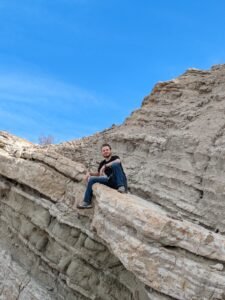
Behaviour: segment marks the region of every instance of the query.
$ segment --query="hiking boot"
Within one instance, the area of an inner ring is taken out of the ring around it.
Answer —
[[[125,186],[121,186],[116,190],[121,193],[126,193],[126,189]]]
[[[87,209],[92,208],[92,205],[85,202],[81,203],[83,204],[78,204],[77,207],[79,209]]]

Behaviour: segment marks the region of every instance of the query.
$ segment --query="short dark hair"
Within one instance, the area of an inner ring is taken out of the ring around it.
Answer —
[[[104,147],[109,147],[111,151],[111,147],[108,143],[104,143],[103,145],[102,143],[101,149]]]

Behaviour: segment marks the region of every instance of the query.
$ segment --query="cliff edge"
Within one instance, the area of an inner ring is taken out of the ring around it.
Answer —
[[[176,79],[156,84],[151,94],[144,98],[141,108],[131,114],[122,125],[113,127],[89,137],[52,146],[40,147],[4,132],[0,134],[0,262],[2,272],[0,279],[0,299],[7,299],[125,299],[143,300],[152,299],[158,300],[173,299],[225,299],[225,274],[224,270],[225,254],[225,222],[223,217],[225,210],[224,198],[225,152],[225,65],[217,65],[206,71],[190,69]],[[94,209],[83,211],[76,210],[76,204],[81,200],[85,187],[82,179],[86,168],[95,169],[100,159],[99,150],[102,142],[109,142],[114,150],[122,159],[129,181],[129,194],[123,195],[104,186],[96,184],[94,188]]]

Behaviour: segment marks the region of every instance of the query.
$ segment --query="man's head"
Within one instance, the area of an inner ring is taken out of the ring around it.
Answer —
[[[109,158],[111,155],[111,146],[109,144],[105,143],[106,144],[103,144],[101,148],[101,152],[104,158]]]

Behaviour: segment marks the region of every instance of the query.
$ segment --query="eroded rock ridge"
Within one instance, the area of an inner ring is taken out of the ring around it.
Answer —
[[[225,207],[224,195],[225,161],[225,65],[218,65],[207,71],[191,69],[176,79],[156,84],[151,94],[144,99],[141,108],[133,112],[122,125],[113,127],[90,137],[61,144],[42,148],[3,132],[0,136],[0,218],[0,263],[2,271],[0,285],[0,299],[24,299],[69,299],[126,299],[144,300],[185,299],[189,300],[210,299],[225,299],[225,274],[224,270],[225,256],[225,223],[224,219]],[[121,158],[129,179],[129,194],[124,195],[101,185],[94,185],[94,209],[80,212],[76,208],[76,204],[81,201],[85,186],[82,180],[86,168],[96,169],[98,163],[101,159],[99,152],[102,142],[109,142],[115,151]]]

